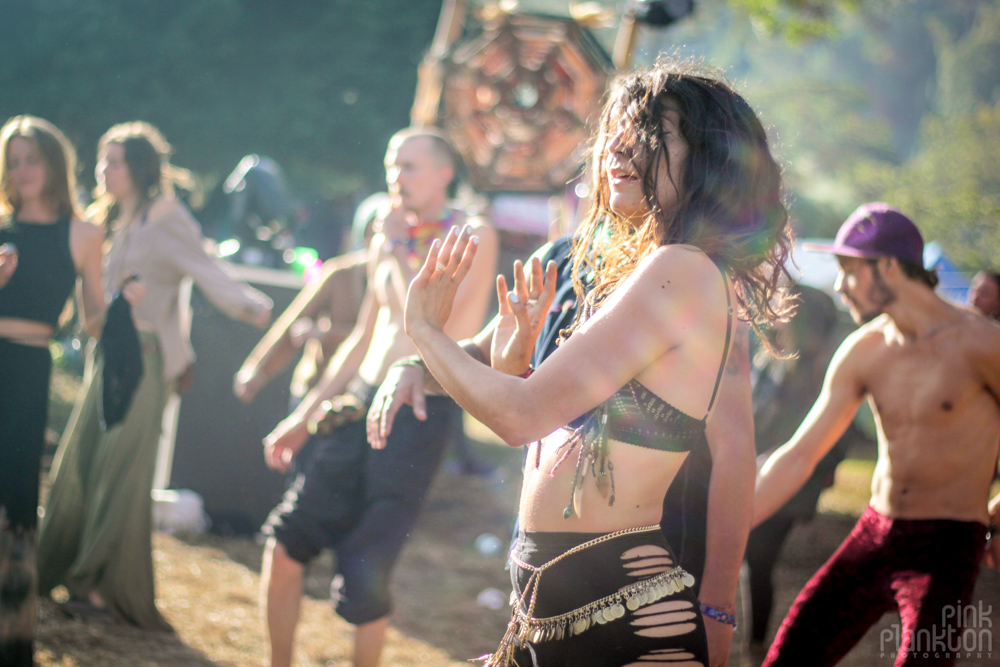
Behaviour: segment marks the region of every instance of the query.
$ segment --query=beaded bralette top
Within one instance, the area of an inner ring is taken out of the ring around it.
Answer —
[[[615,499],[613,465],[610,456],[609,442],[613,440],[646,448],[672,452],[688,452],[705,441],[706,420],[718,393],[727,359],[732,331],[732,309],[726,276],[723,272],[726,289],[728,313],[726,336],[721,363],[711,398],[705,416],[699,419],[681,411],[665,401],[634,378],[604,402],[570,424],[574,430],[571,436],[557,448],[561,455],[556,462],[554,470],[580,445],[570,501],[563,513],[565,519],[579,512],[583,481],[588,471],[594,477],[600,492],[613,505]],[[594,310],[591,304],[586,303],[579,322],[585,321]],[[567,339],[571,332],[562,331],[559,341]],[[540,448],[536,448],[536,468],[540,463]]]

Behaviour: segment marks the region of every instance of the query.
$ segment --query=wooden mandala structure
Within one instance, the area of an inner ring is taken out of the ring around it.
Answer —
[[[596,119],[612,63],[594,39],[571,19],[507,13],[485,23],[480,34],[451,48],[436,64],[440,75],[440,123],[465,160],[472,186],[482,192],[552,192],[563,188],[579,169],[583,159],[590,121]]]

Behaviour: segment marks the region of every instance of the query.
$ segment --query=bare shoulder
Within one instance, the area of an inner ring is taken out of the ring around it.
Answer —
[[[71,250],[78,273],[89,267],[94,271],[100,271],[101,262],[103,255],[104,231],[100,226],[88,220],[73,217],[70,224],[70,242]]]
[[[960,325],[963,329],[963,332],[974,338],[978,339],[983,338],[995,340],[1000,336],[1000,327],[997,322],[986,317],[970,308],[956,306],[956,310],[960,315]]]
[[[891,324],[890,318],[884,314],[861,326],[846,337],[837,349],[830,363],[830,370],[846,369],[855,371],[859,376],[863,376],[866,371],[879,369],[878,358],[888,350],[886,339],[890,335],[889,328]]]
[[[1000,363],[1000,327],[993,321],[969,309],[957,308],[960,313],[961,340],[966,348],[980,361],[990,360],[994,363]]]
[[[494,241],[497,239],[497,232],[491,220],[486,215],[476,214],[467,217],[466,222],[481,242],[485,240]]]
[[[156,199],[151,203],[148,214],[148,220],[155,220],[168,217],[179,216],[190,218],[190,214],[186,208],[177,198],[173,197],[162,196]]]
[[[686,245],[674,244],[660,247],[654,250],[641,260],[635,271],[636,283],[665,290],[672,294],[689,298],[700,299],[712,293],[722,299],[724,294],[721,288],[724,284],[722,270],[700,249]]]
[[[85,243],[100,243],[103,241],[104,233],[102,228],[89,220],[74,217],[71,221],[71,233]]]
[[[869,322],[862,325],[846,337],[841,345],[841,349],[847,349],[859,352],[873,352],[881,348],[887,348],[886,338],[892,335],[892,322],[889,316],[885,314],[881,314]]]
[[[692,246],[670,245],[653,250],[641,260],[632,273],[616,290],[615,302],[622,305],[631,304],[638,312],[642,312],[644,321],[650,324],[684,336],[711,323],[724,328],[727,315],[726,285],[721,271],[707,255]]]

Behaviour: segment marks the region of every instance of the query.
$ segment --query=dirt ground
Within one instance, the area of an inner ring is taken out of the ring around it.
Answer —
[[[478,450],[501,467],[488,479],[441,472],[420,521],[400,561],[394,583],[396,605],[384,665],[460,665],[494,648],[507,623],[509,580],[502,552],[484,555],[475,547],[478,536],[491,533],[505,545],[518,490],[519,453],[494,444],[477,443]],[[266,650],[257,601],[261,547],[253,538],[224,538],[208,535],[183,539],[157,534],[154,554],[160,607],[177,631],[175,635],[143,632],[105,619],[72,620],[65,617],[54,602],[44,601],[40,610],[38,641],[39,664],[43,667],[168,667],[262,665]],[[296,658],[298,667],[343,667],[350,664],[350,628],[330,611],[330,585],[333,562],[329,554],[310,567]],[[793,529],[778,569],[774,627],[784,614],[798,591],[847,534],[855,519],[827,511],[810,523]],[[850,667],[892,666],[891,646],[880,648],[880,632],[899,620],[887,615],[841,664]],[[988,612],[984,621],[1000,620],[1000,577],[996,571],[982,571],[975,599]],[[822,508],[856,507],[864,488],[835,489]],[[502,607],[493,610],[476,601],[485,590],[499,590]],[[962,665],[995,665],[998,661],[996,652],[961,659]],[[759,663],[738,649],[729,664],[738,667],[753,667]],[[847,486],[860,484],[845,477]],[[992,644],[994,630],[987,633]]]

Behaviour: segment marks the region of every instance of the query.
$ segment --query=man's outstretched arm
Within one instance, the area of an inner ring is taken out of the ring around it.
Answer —
[[[767,460],[758,473],[754,496],[753,527],[757,526],[776,512],[799,490],[812,474],[817,464],[833,447],[849,425],[866,394],[858,372],[861,363],[858,352],[858,343],[865,331],[860,330],[847,338],[833,357],[819,397],[790,441],[775,451]]]
[[[348,269],[358,259],[354,253],[325,262],[320,280],[304,287],[289,306],[273,324],[243,363],[234,378],[234,394],[243,402],[251,402],[270,379],[279,374],[299,353],[300,347],[294,343],[291,333],[292,324],[303,318],[317,319],[320,314],[328,310],[331,299],[330,290],[335,287],[340,273]],[[345,339],[351,331],[337,332],[329,331],[325,337],[333,340],[324,340],[324,349],[333,349]]]
[[[286,471],[295,454],[308,438],[307,422],[323,401],[343,392],[352,378],[356,375],[373,337],[378,310],[371,287],[366,291],[355,328],[334,355],[319,382],[303,399],[293,412],[278,424],[265,439],[265,456],[269,466],[282,472]]]

